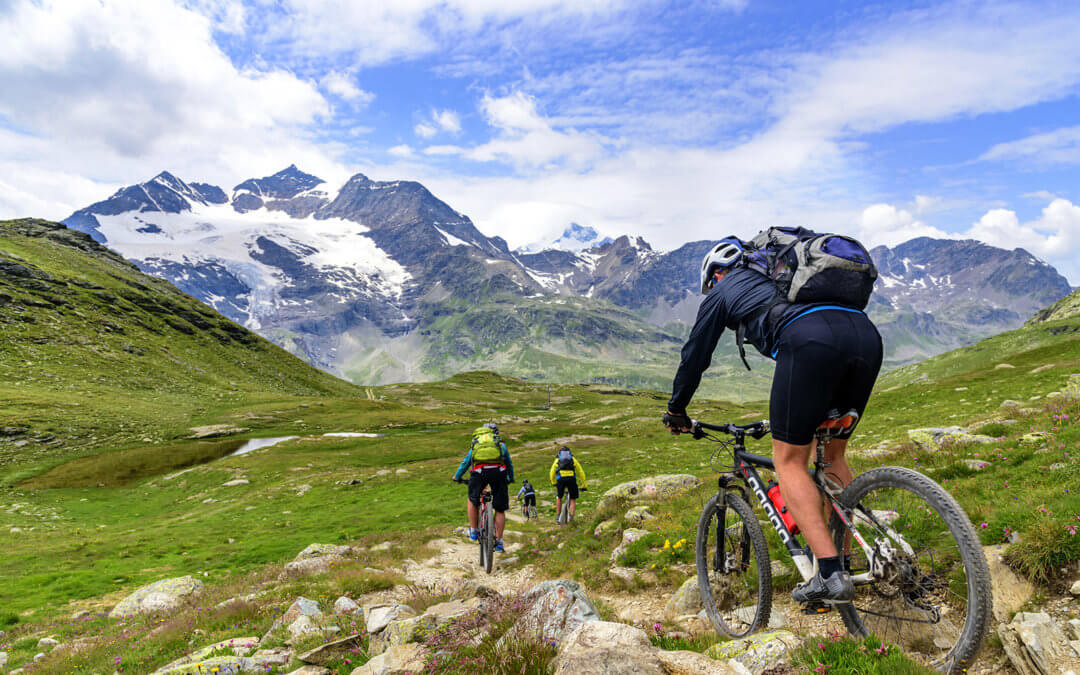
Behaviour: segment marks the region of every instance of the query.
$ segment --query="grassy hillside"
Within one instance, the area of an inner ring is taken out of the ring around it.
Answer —
[[[52,223],[30,219],[0,222],[0,320],[4,336],[0,348],[0,427],[9,427],[8,441],[0,444],[0,483],[7,484],[66,458],[137,443],[159,443],[190,434],[187,428],[223,409],[295,396],[359,396],[363,391],[315,369],[175,289],[170,283],[141,274],[134,266],[85,236]]]

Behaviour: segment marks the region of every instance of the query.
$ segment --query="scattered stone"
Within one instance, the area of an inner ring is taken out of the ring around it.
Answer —
[[[995,366],[995,370],[1012,369],[1016,367],[1008,363],[1000,363]]]
[[[1074,582],[1070,588],[1069,592],[1074,596],[1080,596],[1080,579],[1079,581]]]
[[[674,593],[665,606],[665,616],[674,617],[689,614],[695,614],[704,607],[700,595],[697,576],[685,580],[678,590]]]
[[[1053,471],[1061,470],[1066,467],[1066,464],[1061,462],[1056,462],[1048,465],[1048,470]]]
[[[374,657],[366,664],[352,671],[351,675],[410,675],[423,672],[428,656],[428,650],[420,645],[410,643],[392,646],[384,653]]]
[[[1001,639],[1003,648],[1012,665],[1020,675],[1045,675],[1051,673],[1066,673],[1070,671],[1080,671],[1080,653],[1076,648],[1080,643],[1080,620],[1074,620],[1060,624],[1052,619],[1049,614],[1042,612],[1019,612],[1009,625],[999,624],[998,634]]]
[[[755,675],[759,675],[769,669],[788,663],[792,651],[799,648],[801,641],[795,634],[785,630],[779,630],[759,633],[734,641],[715,644],[705,651],[705,655],[715,659],[736,661]]]
[[[310,484],[304,484],[296,487],[296,496],[301,497],[305,495],[309,491],[313,488]]]
[[[355,634],[348,637],[324,644],[298,656],[299,661],[320,666],[328,665],[333,661],[345,657],[361,648],[363,644],[363,634]]]
[[[0,652],[0,669],[6,666],[8,660],[8,656],[7,652]]]
[[[240,478],[228,481],[222,484],[223,487],[230,487],[248,485],[251,483],[248,479]]]
[[[334,614],[355,614],[362,611],[359,605],[349,598],[344,596],[338,598],[335,602],[333,608]]]
[[[554,673],[561,675],[606,675],[610,673],[624,673],[630,675],[664,675],[664,669],[646,633],[639,628],[620,623],[600,621],[593,621],[577,626],[564,640],[554,664]]]
[[[289,636],[294,642],[307,634],[321,632],[317,623],[308,616],[303,615],[287,625],[286,631]]]
[[[42,652],[38,652],[40,653],[35,654],[32,661],[37,662],[43,660],[46,658],[46,654]]]
[[[773,607],[769,619],[765,628],[772,630],[786,628],[791,624],[786,613],[777,607]],[[737,608],[733,611],[734,615],[741,621],[748,623],[753,620],[756,609],[756,605]]]
[[[284,568],[284,576],[292,577],[296,578],[326,573],[330,571],[332,564],[344,560],[336,556],[326,556],[328,557],[309,558],[293,561],[286,564]]]
[[[282,666],[286,665],[291,661],[295,654],[293,650],[286,648],[280,647],[278,648],[259,650],[250,656],[259,672],[268,672],[276,666]]]
[[[673,475],[658,475],[624,483],[615,486],[606,491],[597,507],[601,511],[609,505],[619,500],[627,500],[633,504],[648,501],[657,501],[667,499],[697,487],[701,481],[696,477],[689,474],[677,474]]]
[[[790,568],[782,562],[778,560],[771,560],[770,565],[771,575],[774,579],[785,575],[791,572],[791,568]]]
[[[264,641],[272,633],[277,629],[283,626],[289,626],[302,616],[317,617],[322,616],[322,611],[318,602],[302,597],[298,597],[272,625],[262,639]]]
[[[230,424],[219,424],[217,425],[212,425],[192,427],[189,430],[193,433],[187,438],[192,439],[200,439],[213,438],[249,432],[250,428],[241,427]]]
[[[231,675],[258,670],[260,669],[252,659],[244,657],[217,656],[192,663],[183,664],[172,668],[156,671],[156,675],[202,675],[206,673],[213,673],[217,675]]]
[[[177,578],[164,579],[139,589],[117,604],[109,614],[110,618],[118,618],[159,611],[171,610],[179,607],[184,600],[201,592],[203,587],[202,582],[190,576],[185,576]]]
[[[401,468],[403,469],[397,469],[394,474],[400,475],[409,474],[408,470]]]
[[[640,505],[631,508],[625,513],[624,518],[629,522],[635,524],[639,524],[643,523],[647,520],[655,518],[655,516],[650,508],[644,505]]]
[[[37,647],[39,649],[46,650],[50,650],[60,644],[58,640],[50,637],[45,637],[38,640]]]
[[[970,459],[964,459],[963,462],[968,468],[975,470],[981,470],[987,467],[988,463],[984,461],[968,458]]]
[[[363,611],[366,619],[366,626],[368,633],[373,635],[382,630],[392,621],[416,616],[415,611],[409,606],[394,603],[365,606]]]
[[[373,546],[368,549],[372,552],[378,552],[387,551],[391,549],[392,543],[387,541]]]
[[[394,472],[388,469],[384,469],[375,473],[374,475],[378,477],[390,475]]]
[[[331,675],[331,671],[328,669],[320,666],[306,665],[289,673],[288,675]]]
[[[1019,443],[1023,445],[1035,445],[1043,443],[1048,434],[1043,431],[1036,431],[1025,434],[1019,438]]]
[[[931,451],[937,451],[947,444],[969,443],[982,444],[989,444],[995,442],[995,439],[989,436],[969,433],[965,429],[958,427],[946,427],[944,428],[925,428],[908,430],[907,435],[920,449]]]
[[[1005,408],[1015,408],[1019,407],[1023,404],[1017,400],[1007,399],[1000,404],[1000,407]]]
[[[614,519],[609,519],[603,521],[597,525],[593,532],[594,536],[599,537],[614,533],[618,531],[620,527],[620,525],[618,521]]]

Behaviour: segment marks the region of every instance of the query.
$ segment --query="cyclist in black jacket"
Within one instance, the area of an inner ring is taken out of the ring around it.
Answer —
[[[806,471],[816,429],[831,410],[863,412],[881,366],[883,348],[878,330],[863,312],[834,304],[795,304],[777,300],[776,284],[758,271],[739,265],[744,245],[737,238],[728,237],[708,252],[701,268],[702,294],[706,294],[682,354],[664,422],[675,434],[692,430],[686,409],[711,361],[713,352],[724,329],[742,330],[743,338],[765,356],[777,361],[770,397],[770,421],[777,478],[784,499],[818,561],[819,575],[797,587],[792,596],[799,602],[830,600],[843,601],[854,598],[854,586],[827,530],[820,496]],[[850,432],[831,442],[824,453],[831,472],[846,485],[853,478],[844,456]]]

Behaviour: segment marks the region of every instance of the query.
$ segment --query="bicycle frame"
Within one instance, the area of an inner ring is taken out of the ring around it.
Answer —
[[[725,492],[730,489],[737,489],[746,499],[746,491],[739,485],[731,485],[739,479],[746,483],[766,514],[768,520],[787,549],[803,580],[810,580],[817,572],[817,561],[809,547],[801,546],[766,493],[765,484],[758,473],[757,468],[775,471],[774,461],[768,457],[748,452],[745,446],[747,430],[730,425],[726,428],[702,425],[729,433],[734,437],[734,467],[732,472],[719,475],[717,507],[720,511],[719,523],[725,523],[726,509]],[[830,481],[824,472],[827,467],[823,453],[830,437],[824,431],[817,434],[817,450],[814,469],[809,471],[810,476],[841,521],[864,552],[870,565],[867,572],[851,576],[856,586],[874,582],[874,571],[879,565],[878,549],[869,545],[856,529],[850,515],[870,523],[886,533],[909,554],[914,553],[909,544],[889,526],[883,525],[861,505],[857,513],[851,514],[836,500],[843,488]],[[724,549],[725,530],[718,525],[716,564],[720,567],[717,571],[726,573],[726,559],[721,553]],[[748,560],[749,551],[743,550],[743,561]],[[748,542],[744,541],[744,549],[748,548]],[[885,542],[875,541],[879,546]]]

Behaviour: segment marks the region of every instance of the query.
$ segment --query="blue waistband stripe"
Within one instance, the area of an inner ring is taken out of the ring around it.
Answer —
[[[836,305],[824,305],[811,308],[800,313],[791,319],[780,328],[777,332],[775,345],[771,356],[775,359],[778,353],[778,345],[782,332],[795,321],[807,315],[823,310],[838,310],[853,313],[863,313],[862,311],[847,307]]]

